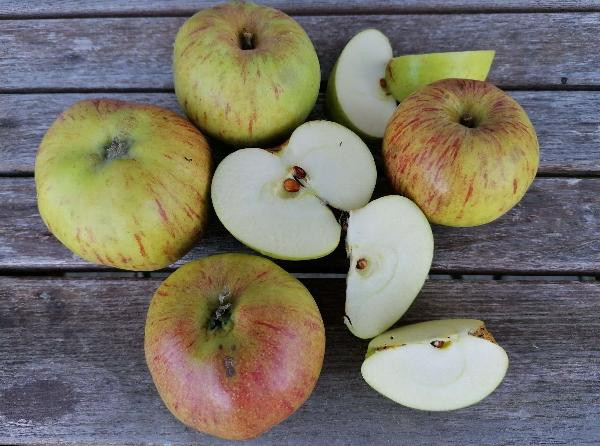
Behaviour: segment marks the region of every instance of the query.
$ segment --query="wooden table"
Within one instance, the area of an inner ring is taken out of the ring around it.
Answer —
[[[295,415],[251,444],[315,444],[338,445],[405,444],[518,445],[541,444],[600,444],[600,113],[600,1],[512,0],[350,1],[316,0],[308,2],[276,0],[267,2],[295,16],[314,40],[325,80],[342,46],[357,30],[374,26],[388,33],[396,54],[493,47],[498,53],[489,79],[505,89],[525,107],[537,129],[541,147],[541,164],[538,177],[520,205],[496,222],[472,229],[434,228],[436,249],[431,279],[401,322],[451,317],[483,318],[512,359],[506,379],[490,397],[474,407],[448,413],[419,412],[398,406],[368,388],[358,371],[368,343],[352,337],[342,324],[346,262],[342,250],[320,261],[280,263],[303,280],[317,299],[327,327],[327,347],[323,373],[311,398]],[[37,215],[32,169],[36,148],[48,125],[64,107],[79,99],[102,96],[154,103],[176,110],[170,60],[175,31],[192,12],[214,2],[141,0],[57,1],[0,0],[0,444],[93,443],[100,444],[225,444],[184,427],[169,414],[154,389],[143,358],[143,328],[148,301],[167,271],[149,274],[120,272],[87,263],[76,257],[53,238]],[[213,215],[207,236],[180,263],[220,251],[249,251],[229,236]],[[324,117],[322,95],[312,117]],[[376,194],[386,193],[384,181]]]

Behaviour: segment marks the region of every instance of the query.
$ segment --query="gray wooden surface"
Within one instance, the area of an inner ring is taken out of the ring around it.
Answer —
[[[464,445],[600,444],[600,318],[600,98],[600,1],[459,0],[346,2],[266,0],[295,16],[312,37],[320,57],[324,82],[342,46],[357,30],[375,26],[388,33],[396,54],[491,47],[498,52],[489,79],[503,87],[525,107],[537,129],[541,147],[540,174],[520,205],[496,222],[473,229],[434,228],[436,249],[431,280],[401,323],[447,317],[476,317],[485,320],[512,360],[506,379],[496,392],[479,405],[455,412],[438,414],[414,411],[397,406],[369,389],[358,373],[367,343],[352,337],[342,325],[346,261],[342,248],[324,260],[280,263],[303,278],[322,310],[328,334],[325,364],[317,389],[300,411],[255,444],[367,444]],[[177,423],[157,398],[143,360],[142,337],[146,307],[155,288],[168,271],[146,275],[118,272],[83,262],[60,245],[45,228],[37,213],[32,173],[35,150],[48,125],[62,109],[78,99],[106,96],[158,104],[179,111],[172,90],[170,51],[177,27],[198,8],[215,3],[190,0],[88,0],[40,1],[0,0],[0,444],[221,444]],[[247,250],[230,236],[213,216],[207,235],[183,261],[217,252]],[[324,118],[322,95],[311,117]],[[387,193],[386,180],[380,179],[376,195]],[[217,161],[227,149],[214,142]],[[379,147],[371,145],[377,160]]]
[[[324,368],[312,397],[297,413],[252,444],[331,445],[409,444],[414,445],[451,444],[478,445],[597,444],[600,437],[598,393],[600,345],[597,341],[600,284],[568,282],[430,281],[405,317],[405,322],[448,317],[485,318],[491,331],[508,352],[511,362],[506,378],[497,391],[477,406],[449,413],[429,413],[402,408],[369,389],[360,376],[360,366],[368,343],[353,337],[342,324],[343,280],[304,280],[318,302],[326,327],[327,343]],[[0,372],[0,443],[54,442],[58,439],[68,443],[227,444],[185,428],[167,412],[154,389],[143,357],[143,326],[149,298],[159,284],[156,280],[74,280],[34,278],[5,278],[0,291],[0,320],[3,326],[0,342],[1,367]]]

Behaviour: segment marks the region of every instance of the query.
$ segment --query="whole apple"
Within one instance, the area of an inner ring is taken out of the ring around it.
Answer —
[[[39,212],[48,229],[70,250],[88,261],[124,269],[141,271],[154,270],[167,266],[180,258],[191,248],[206,226],[208,193],[211,176],[211,153],[205,138],[191,123],[173,112],[158,107],[108,99],[80,101],[64,111],[51,126],[40,144],[35,163],[35,177]]]
[[[539,162],[539,148],[536,133],[526,113],[517,102],[497,87],[483,81],[460,79],[445,79],[429,85],[407,97],[396,109],[386,129],[383,142],[383,156],[388,176],[395,190],[416,202],[431,222],[451,226],[473,226],[488,223],[501,216],[519,202],[535,177]]]
[[[145,331],[145,353],[148,366],[159,394],[170,411],[183,423],[205,433],[229,439],[245,439],[254,438],[291,415],[311,394],[321,370],[325,344],[324,326],[317,306],[310,293],[299,281],[269,260],[257,256],[230,253],[211,256],[187,264],[176,271],[163,282],[152,299],[148,312]]]
[[[288,136],[292,130],[303,122],[315,104],[320,86],[320,66],[314,47],[302,27],[294,20],[280,11],[248,2],[233,2],[200,11],[184,23],[177,33],[174,47],[173,62],[175,90],[180,104],[190,119],[204,131],[213,136],[237,147],[254,147],[276,142]]]

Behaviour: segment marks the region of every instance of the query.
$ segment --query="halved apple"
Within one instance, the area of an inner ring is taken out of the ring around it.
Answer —
[[[400,102],[410,94],[429,84],[442,79],[453,78],[480,80],[485,80],[489,72],[495,54],[494,50],[478,50],[476,51],[450,52],[407,55],[396,57],[390,60],[385,70],[385,81],[387,88],[394,98]]]
[[[255,148],[242,149],[230,154],[219,164],[214,175],[211,190],[213,206],[219,219],[234,237],[255,250],[275,258],[294,260],[318,258],[326,255],[336,248],[340,239],[341,227],[329,206],[344,211],[360,208],[367,204],[372,194],[376,180],[376,168],[372,154],[362,140],[354,133],[341,125],[327,121],[312,121],[302,125],[295,130],[287,143],[276,152]]]
[[[346,45],[339,57],[329,77],[326,98],[328,113],[333,120],[350,128],[363,137],[374,138],[382,138],[387,124],[397,105],[395,100],[384,87],[385,68],[393,55],[391,46],[387,37],[376,29],[366,29],[355,35]]]
[[[393,195],[374,200],[362,209],[350,211],[348,221],[346,246],[350,259],[350,267],[348,271],[344,322],[353,334],[361,338],[371,338],[381,333],[395,323],[406,311],[421,289],[430,269],[433,255],[433,236],[428,220],[415,203],[404,197]]]
[[[424,322],[393,329],[379,336],[371,341],[361,371],[363,378],[375,390],[398,403],[411,408],[433,411],[453,410],[468,406],[478,402],[494,391],[504,378],[508,365],[508,357],[504,349],[498,346],[482,321],[469,319],[450,319]]]

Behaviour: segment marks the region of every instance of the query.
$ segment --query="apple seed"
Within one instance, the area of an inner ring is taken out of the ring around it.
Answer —
[[[283,188],[288,192],[294,193],[299,191],[301,187],[301,184],[296,180],[292,178],[287,178],[283,183]]]
[[[360,270],[361,270],[365,269],[368,265],[368,261],[364,258],[360,258],[357,262],[356,264],[356,268]]]
[[[430,344],[434,347],[440,349],[444,347],[448,344],[449,344],[449,341],[437,340],[430,342]]]
[[[293,174],[296,180],[297,179],[304,179],[306,176],[306,171],[302,168],[298,166],[293,166],[292,171],[293,169]]]

